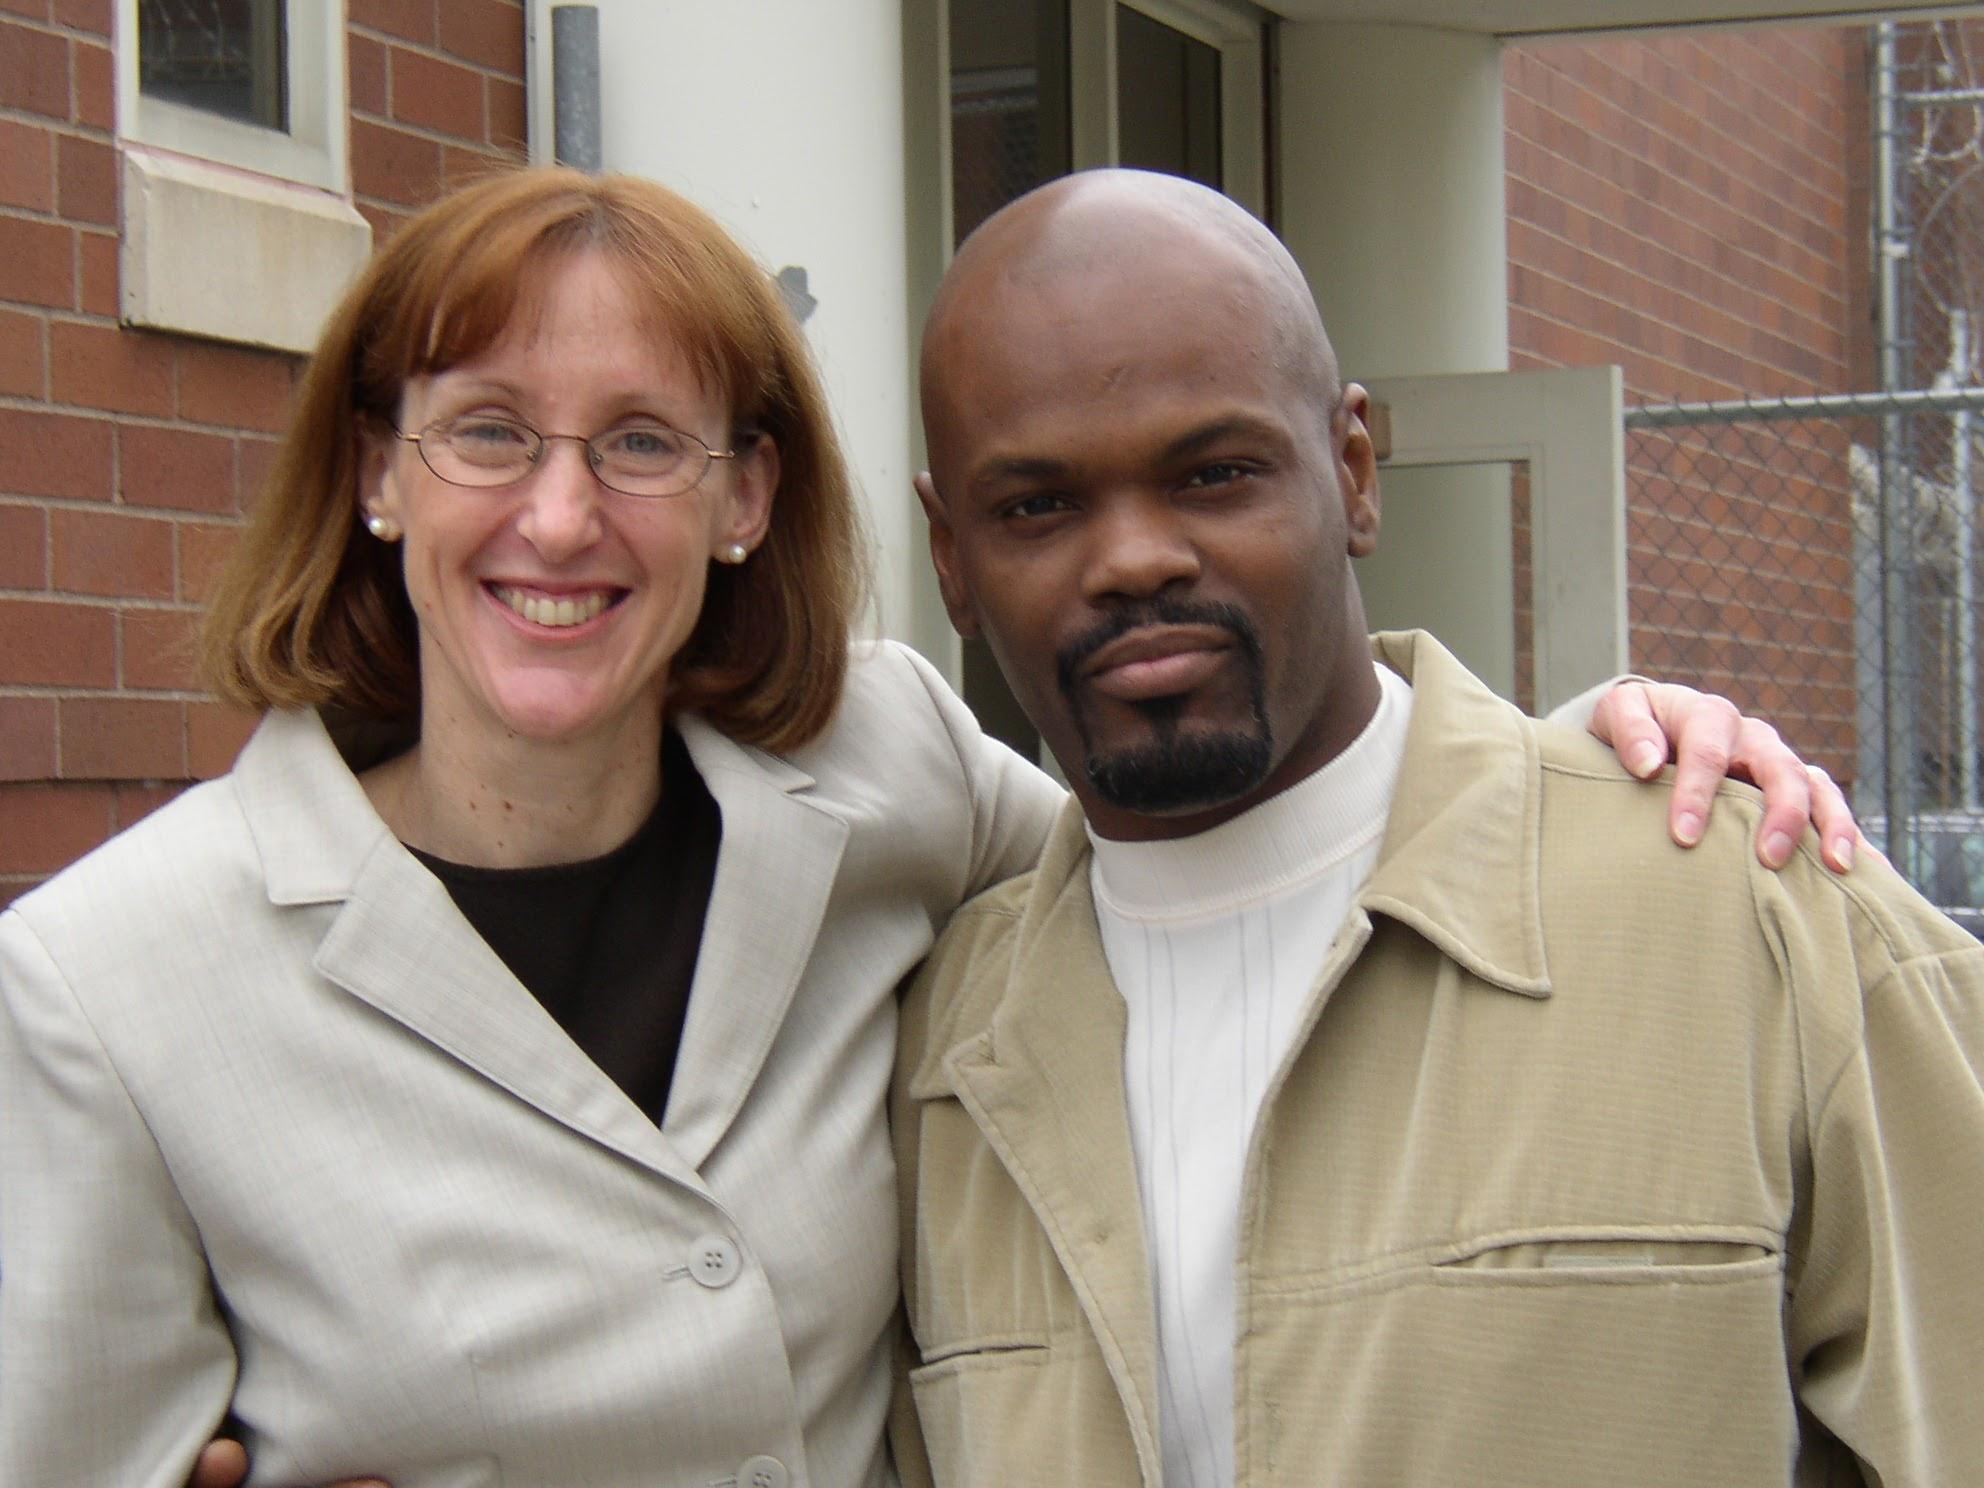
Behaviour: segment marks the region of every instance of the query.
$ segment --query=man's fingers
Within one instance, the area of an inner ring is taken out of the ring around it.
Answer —
[[[199,1455],[189,1481],[189,1488],[235,1488],[245,1479],[248,1468],[247,1453],[239,1442],[223,1438],[210,1442]]]

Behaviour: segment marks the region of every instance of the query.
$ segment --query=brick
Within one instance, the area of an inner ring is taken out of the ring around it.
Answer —
[[[185,778],[185,704],[173,700],[115,697],[66,697],[58,700],[58,761],[61,780],[175,780]]]
[[[33,784],[0,787],[0,873],[44,875],[57,872],[101,843],[113,831],[112,796],[108,786]]]
[[[485,137],[482,76],[469,68],[396,47],[391,52],[391,113],[394,118],[432,131],[478,142]]]
[[[83,126],[107,131],[112,129],[114,121],[114,72],[112,54],[109,48],[78,40],[73,47],[75,101],[74,120]]]
[[[115,152],[108,143],[77,136],[58,136],[57,147],[58,211],[64,218],[114,228],[118,219],[118,197]]]
[[[13,301],[68,309],[75,301],[75,251],[73,230],[60,224],[19,218],[0,217],[0,301]]]
[[[444,146],[442,167],[443,179],[446,189],[452,190],[504,171],[509,163],[504,157],[480,148],[471,149],[453,145]]]
[[[114,235],[85,231],[77,233],[79,290],[77,308],[87,314],[108,317],[118,316],[120,309],[120,284],[117,240]]]
[[[347,38],[347,74],[350,106],[355,112],[383,116],[387,111],[387,47],[378,41],[350,33]]]
[[[120,494],[125,504],[223,514],[236,510],[234,441],[227,436],[182,429],[127,425],[118,429]]]
[[[46,587],[48,562],[46,512],[43,507],[28,505],[0,505],[0,588],[38,590]]]
[[[115,683],[115,615],[94,605],[0,598],[0,685],[108,688]]]
[[[210,779],[227,773],[259,722],[258,716],[247,711],[212,702],[187,703],[187,748],[188,772],[194,779]]]
[[[187,609],[135,609],[122,611],[118,618],[119,648],[118,684],[125,689],[161,691],[194,691],[199,689],[196,646],[200,617],[198,611]]]
[[[40,399],[46,396],[46,321],[37,315],[0,309],[0,394]]]
[[[52,133],[34,125],[0,118],[0,205],[44,212],[54,211],[55,199]]]
[[[441,146],[437,143],[390,127],[355,118],[351,122],[352,183],[356,194],[410,207],[425,206],[439,195],[441,179]]]
[[[185,783],[119,782],[112,786],[114,830],[120,832],[127,829],[179,795],[186,787]]]
[[[20,110],[63,120],[70,119],[69,43],[62,36],[12,21],[0,21],[0,108]]]
[[[489,78],[487,82],[486,106],[488,123],[487,139],[490,144],[521,160],[527,148],[527,101],[524,85],[497,78]]]
[[[56,772],[56,704],[53,698],[0,697],[0,783],[52,779]]]
[[[281,354],[186,341],[178,346],[178,412],[182,420],[276,432],[287,426],[296,361]]]
[[[179,599],[189,603],[204,604],[211,598],[214,582],[227,555],[231,551],[239,529],[235,524],[207,523],[188,520],[175,523],[179,557]]]
[[[348,0],[347,15],[349,24],[387,33],[413,42],[431,45],[436,41],[436,9],[434,0]]]
[[[56,402],[123,413],[168,417],[173,411],[173,344],[164,337],[107,325],[57,321],[51,327],[52,392]]]
[[[263,493],[272,478],[280,448],[279,442],[243,436],[237,447],[237,478],[240,506],[244,512],[250,510]]]
[[[53,19],[58,25],[107,37],[111,32],[112,16],[111,0],[54,0]]]
[[[440,48],[475,65],[521,79],[524,68],[524,18],[520,7],[497,0],[438,0],[438,35]]]
[[[58,413],[0,408],[0,494],[106,501],[111,497],[112,447],[111,429],[107,420]]]
[[[46,21],[50,14],[49,0],[0,0],[0,11],[22,16],[37,21]]]
[[[53,587],[57,592],[128,598],[172,599],[174,588],[174,535],[172,522],[112,512],[59,509],[50,512]]]
[[[375,251],[384,245],[407,219],[409,214],[396,212],[374,203],[360,201],[355,204],[372,229]]]

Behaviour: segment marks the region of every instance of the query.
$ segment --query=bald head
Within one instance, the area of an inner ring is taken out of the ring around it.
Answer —
[[[1296,381],[1325,417],[1335,410],[1342,392],[1336,359],[1303,274],[1280,240],[1248,212],[1217,191],[1178,177],[1114,168],[1065,176],[1025,195],[993,215],[966,240],[943,279],[926,326],[922,349],[921,384],[926,425],[941,421],[956,361],[1001,332],[1004,317],[1054,313],[1053,305],[1108,292],[1137,297],[1198,284],[1191,297],[1208,314],[1232,314],[1267,333],[1256,353]]]

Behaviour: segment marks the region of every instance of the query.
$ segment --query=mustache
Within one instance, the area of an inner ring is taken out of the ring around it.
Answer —
[[[1258,662],[1261,652],[1258,632],[1246,614],[1236,606],[1226,602],[1190,600],[1172,596],[1159,596],[1116,608],[1095,625],[1066,644],[1056,655],[1057,678],[1063,694],[1073,696],[1081,666],[1098,651],[1133,630],[1158,625],[1191,625],[1221,629],[1231,634],[1250,665]]]

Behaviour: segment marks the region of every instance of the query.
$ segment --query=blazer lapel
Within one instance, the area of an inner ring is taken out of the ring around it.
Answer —
[[[340,903],[313,961],[329,980],[539,1111],[648,1169],[701,1191],[701,1180],[622,1091],[587,1058],[460,914],[444,887],[392,837],[314,714],[272,714],[243,755],[234,777],[263,862],[270,899],[279,904]]]
[[[729,739],[697,717],[678,719],[684,740],[722,814],[721,848],[664,1129],[671,1143],[687,1162],[699,1167],[729,1129],[764,1064],[814,950],[849,833],[849,824],[808,795],[813,778],[787,762]]]
[[[1157,1433],[1155,1323],[1123,1074],[1126,1008],[1108,970],[1097,930],[1086,868],[1088,857],[1078,811],[1070,804],[1049,843],[1024,913],[1007,993],[986,1032],[952,1050],[946,1062],[955,1090],[1041,1222],[1097,1337],[1129,1422],[1145,1481],[1159,1481],[1161,1454]]]

